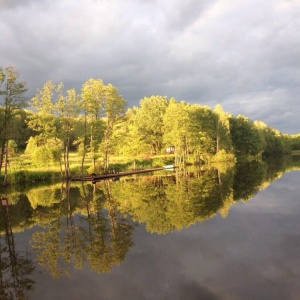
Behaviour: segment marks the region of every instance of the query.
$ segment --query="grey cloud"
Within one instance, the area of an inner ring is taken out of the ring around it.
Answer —
[[[196,0],[188,0],[184,1],[178,0],[170,2],[165,6],[163,11],[165,16],[166,27],[170,30],[183,31],[185,30],[195,22],[198,20],[198,19],[216,0],[209,2],[209,5],[206,1],[200,0],[202,1]],[[167,1],[164,2],[167,3]]]
[[[0,44],[1,66],[14,65],[28,83],[31,95],[49,79],[59,82],[63,81],[67,87],[74,87],[79,90],[83,82],[91,77],[100,78],[115,85],[131,105],[137,104],[141,97],[160,94],[193,103],[207,104],[212,107],[219,102],[226,111],[234,114],[241,113],[252,119],[259,118],[282,131],[293,133],[300,132],[298,123],[290,119],[299,108],[298,97],[300,90],[298,86],[300,46],[299,42],[300,20],[299,16],[300,8],[297,2],[267,1],[251,1],[239,2],[229,5],[230,1],[214,1],[209,3],[202,1],[189,0],[163,1],[154,0],[142,1],[96,1],[90,0],[84,5],[78,2],[62,1],[1,1],[1,5],[10,10],[0,10],[0,33],[4,42]]]
[[[23,1],[15,0],[0,0],[0,9],[16,9],[14,8],[25,6],[32,3],[42,2],[44,0],[21,0]]]

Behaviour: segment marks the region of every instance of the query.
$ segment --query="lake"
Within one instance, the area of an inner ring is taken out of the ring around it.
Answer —
[[[2,191],[0,223],[1,237],[1,290],[0,299],[99,299],[273,299],[300,299],[300,160],[296,156],[269,162],[251,161],[240,163],[233,167],[205,167],[171,171],[161,171],[148,174],[124,177],[119,180],[100,181],[96,183],[67,182],[45,185],[38,184],[7,189]]]

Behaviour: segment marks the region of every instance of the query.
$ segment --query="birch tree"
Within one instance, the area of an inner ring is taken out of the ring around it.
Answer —
[[[55,109],[60,123],[60,127],[58,131],[58,137],[62,140],[63,144],[63,157],[65,174],[65,178],[69,178],[71,174],[70,169],[69,159],[70,145],[70,141],[71,135],[74,130],[75,120],[78,114],[80,109],[79,102],[79,97],[76,92],[75,89],[67,90],[67,95],[60,94],[58,100],[55,105]]]
[[[126,102],[118,92],[117,88],[111,84],[105,85],[101,79],[90,79],[84,83],[82,89],[82,106],[84,109],[86,129],[84,139],[85,143],[88,143],[92,157],[93,165],[95,170],[96,153],[101,142],[102,142],[103,149],[104,169],[108,170],[109,160],[110,146],[112,135],[113,127],[118,118],[123,114]],[[90,132],[89,139],[87,136],[89,126]],[[101,122],[104,122],[104,129],[101,125]],[[103,135],[100,135],[102,131]]]

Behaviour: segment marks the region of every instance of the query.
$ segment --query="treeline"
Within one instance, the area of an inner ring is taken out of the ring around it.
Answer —
[[[19,74],[11,67],[0,69],[0,90],[1,98],[0,117],[1,167],[6,168],[9,153],[26,151],[37,161],[56,161],[60,163],[64,177],[70,177],[70,169],[69,156],[70,151],[78,151],[82,158],[82,173],[87,155],[91,158],[94,169],[97,170],[97,162],[101,161],[104,170],[108,169],[111,155],[136,157],[140,155],[156,155],[166,153],[166,149],[175,153],[175,164],[186,163],[200,163],[209,159],[222,160],[231,159],[238,155],[277,155],[300,149],[300,135],[290,135],[284,134],[260,121],[253,121],[242,115],[235,116],[225,112],[219,104],[212,108],[198,104],[191,104],[171,98],[160,96],[146,97],[140,100],[140,105],[126,109],[126,102],[115,87],[111,84],[105,84],[101,79],[90,79],[83,83],[80,93],[73,89],[65,90],[62,83],[56,85],[48,80],[44,85],[30,101],[26,102],[24,95],[26,91],[25,83],[18,81]]]

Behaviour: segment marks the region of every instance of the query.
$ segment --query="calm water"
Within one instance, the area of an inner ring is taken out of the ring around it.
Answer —
[[[2,202],[0,222],[1,238],[1,299],[15,299],[17,294],[26,299],[228,299],[300,299],[300,173],[299,162],[295,160],[268,164],[255,162],[243,164],[234,169],[222,170],[214,169],[172,173],[162,172],[143,176],[123,178],[119,181],[100,182],[95,185],[71,182],[70,186],[58,184],[46,186],[24,187],[18,191],[4,191],[11,205]]]

